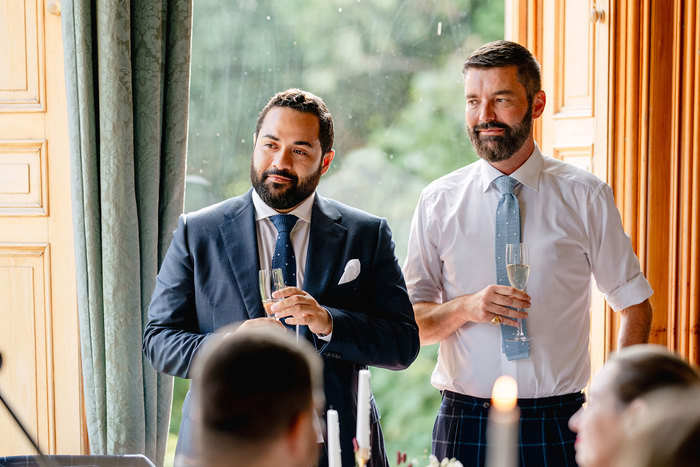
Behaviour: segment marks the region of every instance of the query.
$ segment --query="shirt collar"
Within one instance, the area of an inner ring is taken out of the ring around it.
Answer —
[[[509,176],[515,179],[521,184],[536,191],[539,191],[539,180],[544,161],[542,153],[536,143],[533,151],[526,161],[514,172]],[[483,159],[480,159],[481,168],[482,188],[485,193],[488,190],[494,180],[504,174]]]
[[[281,214],[265,203],[258,194],[256,190],[252,190],[252,199],[255,209],[256,221],[276,215]],[[288,213],[296,216],[300,219],[310,224],[313,204],[315,197],[315,191],[294,209]]]

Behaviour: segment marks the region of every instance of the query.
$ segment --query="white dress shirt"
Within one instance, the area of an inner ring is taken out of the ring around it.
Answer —
[[[531,270],[526,290],[531,297],[528,320],[528,335],[532,338],[530,358],[509,362],[501,350],[501,333],[499,327],[489,323],[467,323],[440,343],[438,359],[431,381],[436,388],[484,398],[490,397],[494,381],[501,375],[510,375],[517,380],[519,397],[535,398],[572,393],[584,389],[590,374],[589,339],[592,275],[612,308],[617,311],[642,302],[651,296],[652,290],[642,273],[628,237],[624,232],[611,188],[592,174],[560,161],[542,155],[537,146],[529,159],[510,176],[521,182],[514,189],[520,205],[522,241],[530,246]],[[404,272],[411,301],[443,303],[465,294],[472,294],[496,282],[495,257],[495,210],[501,195],[492,182],[503,174],[485,161],[480,160],[438,179],[423,190],[412,223]]]
[[[312,210],[315,197],[315,191],[293,210],[288,213],[299,217],[290,234],[296,262],[296,269],[297,287],[301,289],[304,282]],[[259,261],[261,269],[269,269],[271,266],[278,233],[276,228],[269,217],[280,214],[264,202],[255,190],[252,191],[252,198],[255,210],[257,242],[259,255]],[[324,336],[317,335],[317,337],[327,342],[331,341],[332,333]]]
[[[256,228],[260,267],[265,270],[271,267],[278,232],[269,217],[280,214],[261,199],[257,192],[253,189],[252,198],[255,209]],[[311,214],[315,195],[315,191],[299,205],[289,213],[297,216],[298,220],[290,233],[293,248],[296,261],[296,269],[297,287],[301,289],[303,284],[310,231]]]

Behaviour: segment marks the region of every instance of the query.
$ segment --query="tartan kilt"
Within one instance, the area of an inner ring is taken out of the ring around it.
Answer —
[[[519,445],[520,467],[576,467],[574,444],[576,435],[568,427],[569,418],[585,403],[585,397],[581,392],[566,395],[534,399],[517,399],[521,414],[519,432]],[[486,435],[490,400],[468,396],[448,391],[443,391],[442,403],[433,429],[432,452],[438,459],[455,458],[465,466],[485,466],[487,443]]]

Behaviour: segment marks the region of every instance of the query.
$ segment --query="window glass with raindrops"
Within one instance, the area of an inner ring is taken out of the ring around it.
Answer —
[[[269,98],[279,91],[296,86],[322,96],[335,120],[335,158],[328,173],[322,177],[318,193],[388,219],[400,264],[404,261],[411,219],[421,189],[434,179],[477,159],[465,134],[462,64],[467,55],[481,44],[504,37],[504,0],[195,0],[194,9],[185,210],[191,211],[246,192],[250,187],[249,173],[256,117]],[[397,373],[372,367],[372,388],[380,412],[389,458],[399,449],[411,459],[428,459],[431,431],[440,400],[439,392],[430,385],[430,375],[436,359],[437,346],[422,347],[419,357],[409,369]],[[180,420],[180,406],[190,381],[176,380],[169,452],[171,456]]]

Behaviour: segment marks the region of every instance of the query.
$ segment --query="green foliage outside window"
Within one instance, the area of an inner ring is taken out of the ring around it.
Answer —
[[[404,260],[411,217],[421,189],[434,179],[476,159],[464,130],[464,105],[461,67],[466,56],[482,43],[504,37],[504,0],[196,0],[194,10],[190,118],[186,210],[191,211],[223,199],[245,193],[250,186],[249,171],[255,122],[258,112],[275,92],[297,86],[323,97],[333,115],[336,129],[336,157],[329,172],[322,178],[319,193],[387,218],[392,229],[400,262]],[[372,368],[372,387],[380,410],[390,459],[397,449],[407,452],[409,458],[425,459],[430,449],[431,430],[439,403],[439,393],[428,382],[437,354],[437,345],[423,348],[416,362],[407,370],[396,372]],[[180,406],[189,382],[177,379],[171,429],[176,434],[180,418]]]

